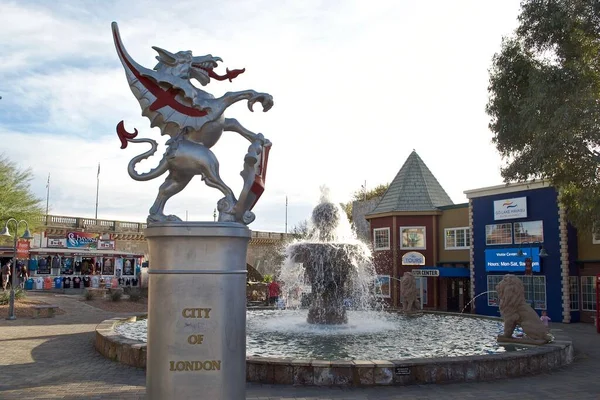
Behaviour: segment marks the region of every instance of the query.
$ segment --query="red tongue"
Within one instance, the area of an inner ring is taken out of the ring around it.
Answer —
[[[243,69],[238,69],[232,70],[226,69],[226,74],[222,76],[219,75],[214,72],[213,69],[207,69],[208,75],[212,78],[221,81],[228,79],[230,82],[235,78],[244,72],[245,72],[245,68]]]

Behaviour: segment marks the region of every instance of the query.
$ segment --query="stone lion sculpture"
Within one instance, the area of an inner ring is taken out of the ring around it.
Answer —
[[[413,307],[418,310],[421,306],[418,298],[418,293],[416,285],[416,280],[414,276],[409,272],[405,272],[402,277],[400,285],[401,289],[403,312],[411,312],[413,309]]]
[[[498,285],[496,289],[500,300],[499,309],[504,322],[504,334],[497,337],[499,341],[518,341],[522,342],[529,341],[535,344],[541,344],[548,343],[551,339],[547,327],[541,322],[540,318],[533,308],[525,301],[523,282],[513,274],[507,274]],[[526,339],[516,339],[512,337],[513,331],[517,325],[521,326],[527,337]]]

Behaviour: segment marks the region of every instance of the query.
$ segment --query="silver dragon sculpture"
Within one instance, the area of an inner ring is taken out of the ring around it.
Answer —
[[[121,40],[117,23],[112,22],[112,31],[116,50],[123,66],[130,88],[140,105],[143,115],[149,119],[152,127],[159,127],[162,135],[169,135],[166,152],[157,167],[146,173],[138,173],[135,169],[136,164],[154,155],[158,146],[156,140],[145,138],[136,140],[137,128],[132,134],[126,130],[122,120],[117,126],[117,133],[121,141],[121,149],[126,148],[128,143],[147,143],[151,145],[151,149],[133,158],[128,165],[128,173],[135,181],[146,181],[157,178],[168,172],[166,180],[160,187],[155,201],[149,211],[147,223],[170,222],[181,222],[180,218],[174,215],[164,215],[164,206],[170,198],[184,189],[194,176],[200,175],[207,186],[220,190],[224,196],[217,204],[220,222],[238,222],[248,225],[256,218],[251,211],[264,190],[268,158],[271,142],[261,134],[250,131],[233,118],[225,118],[224,113],[227,108],[238,101],[247,100],[249,110],[253,112],[253,105],[258,101],[266,113],[273,105],[272,95],[251,90],[229,92],[218,98],[192,84],[192,78],[205,87],[213,79],[221,81],[226,79],[230,81],[246,70],[226,70],[225,76],[218,75],[214,70],[221,58],[210,55],[193,56],[191,51],[181,51],[174,53],[158,47],[152,47],[158,53],[156,66],[151,70],[136,63],[127,52]],[[241,173],[244,183],[238,200],[219,175],[219,162],[210,148],[216,144],[224,131],[237,132],[251,143],[245,156]]]

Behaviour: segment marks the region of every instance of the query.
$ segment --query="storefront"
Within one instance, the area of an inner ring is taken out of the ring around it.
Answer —
[[[472,291],[475,295],[475,310],[477,314],[499,316],[498,301],[496,287],[506,273],[517,275],[524,284],[526,302],[532,303],[537,312],[547,311],[549,317],[556,322],[578,322],[580,317],[579,311],[572,308],[570,298],[562,295],[570,293],[569,285],[578,274],[576,265],[577,243],[575,231],[567,223],[564,211],[559,204],[556,190],[544,182],[529,182],[465,191],[470,203],[472,239],[471,255]]]

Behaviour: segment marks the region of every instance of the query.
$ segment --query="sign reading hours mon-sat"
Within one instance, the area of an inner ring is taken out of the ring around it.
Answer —
[[[509,272],[525,272],[526,258],[532,258],[532,268],[533,272],[540,272],[540,265],[539,248],[534,247],[532,248],[524,248],[520,249],[523,255],[519,255],[519,248],[487,249],[485,251],[486,271]]]
[[[516,219],[521,218],[527,218],[527,197],[519,197],[521,198],[516,198],[501,200],[494,201],[494,220]]]

